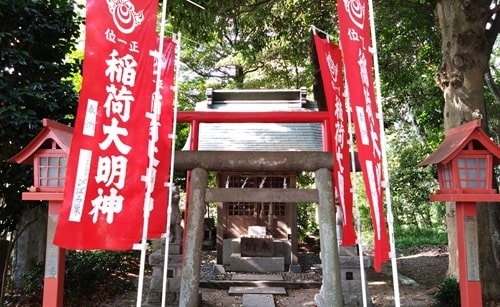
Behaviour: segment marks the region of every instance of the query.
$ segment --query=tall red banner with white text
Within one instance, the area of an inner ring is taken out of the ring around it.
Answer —
[[[86,35],[82,85],[66,177],[64,196],[53,244],[70,249],[95,249],[128,250],[141,240],[144,220],[144,208],[146,193],[146,184],[152,176],[155,181],[149,208],[150,212],[149,237],[158,237],[165,231],[167,199],[167,186],[170,163],[170,151],[162,152],[170,147],[167,135],[161,132],[154,139],[152,131],[154,121],[158,122],[159,130],[171,131],[171,121],[159,123],[160,119],[153,116],[155,102],[159,110],[161,101],[154,98],[156,77],[154,73],[157,64],[158,42],[156,31],[156,20],[158,5],[157,0],[110,0],[106,1],[86,0]],[[148,150],[154,145],[154,169],[148,173]],[[172,84],[173,80],[162,82]]]
[[[379,117],[377,104],[373,86],[372,65],[372,55],[369,50],[371,46],[369,15],[369,8],[366,0],[337,0],[340,32],[340,40],[345,62],[345,71],[350,101],[352,108],[356,134],[356,144],[358,152],[359,161],[361,165],[367,196],[370,204],[372,221],[374,230],[374,267],[378,272],[381,268],[381,264],[388,260],[390,251],[383,204],[382,171],[382,159]]]
[[[339,47],[325,39],[320,38],[317,34],[314,34],[314,38],[326,99],[329,116],[330,130],[333,136],[333,152],[334,158],[333,175],[335,194],[338,198],[342,214],[342,223],[343,227],[342,236],[342,245],[347,246],[356,244],[356,234],[354,228],[352,212],[352,185],[350,175],[350,166],[351,162],[350,157],[348,141],[349,137],[347,111],[345,105],[342,66],[342,55]]]

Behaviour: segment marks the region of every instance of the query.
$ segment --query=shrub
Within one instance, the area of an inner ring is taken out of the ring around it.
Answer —
[[[438,290],[434,296],[436,301],[436,307],[453,307],[460,306],[460,292],[459,285],[458,281],[454,278],[445,278],[439,286]]]
[[[100,300],[99,294],[104,293],[109,296],[115,295],[134,288],[135,284],[128,276],[129,273],[137,274],[139,270],[138,255],[137,251],[118,252],[108,251],[69,251],[66,258],[64,290],[65,290],[64,297],[65,305],[70,306],[86,306],[86,302],[93,305]],[[25,275],[25,292],[28,296],[35,297],[41,297],[43,293],[44,272],[43,268],[43,264],[39,264],[32,271]]]

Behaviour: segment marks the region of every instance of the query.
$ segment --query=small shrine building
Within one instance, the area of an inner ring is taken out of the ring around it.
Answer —
[[[283,253],[285,265],[296,264],[296,256],[298,251],[297,236],[297,203],[267,202],[217,202],[217,212],[216,236],[217,260],[219,264],[231,264],[231,256],[235,251],[234,241],[248,235],[265,235],[283,243]],[[321,123],[292,123],[242,122],[240,123],[199,123],[198,148],[190,150],[209,151],[323,151],[323,129]],[[195,112],[306,112],[317,111],[315,104],[306,100],[306,89],[288,90],[214,90],[208,89],[206,100],[196,104]],[[217,188],[266,188],[295,189],[297,185],[297,173],[278,172],[270,173],[242,173],[220,172],[215,175]],[[210,223],[204,237],[210,236]],[[187,144],[193,143],[189,139]]]

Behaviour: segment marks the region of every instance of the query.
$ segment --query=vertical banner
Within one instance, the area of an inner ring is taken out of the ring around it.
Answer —
[[[151,195],[153,207],[150,219],[148,231],[148,237],[159,237],[166,231],[166,210],[165,203],[168,198],[168,186],[171,162],[171,151],[174,140],[170,137],[173,129],[172,125],[173,121],[173,105],[174,95],[173,91],[174,83],[175,57],[176,45],[171,38],[164,38],[161,68],[161,75],[160,96],[157,100],[153,95],[153,103],[158,104],[152,106],[160,108],[157,126],[157,140],[150,139],[149,146],[155,146],[154,152],[155,157],[154,162],[155,179],[154,188]],[[153,129],[152,123],[154,116],[153,110],[146,116],[151,119],[151,129]],[[156,76],[158,62],[155,63],[154,75]],[[160,214],[153,206],[160,205]],[[157,37],[158,45],[159,47],[159,37]],[[151,55],[156,57],[156,53]]]
[[[365,0],[337,0],[340,32],[340,39],[345,62],[345,71],[351,105],[353,110],[353,116],[356,134],[356,143],[368,200],[370,204],[372,221],[374,230],[374,267],[378,272],[381,268],[381,264],[388,260],[390,251],[384,212],[382,186],[382,159],[379,118],[373,85],[372,66],[372,56],[370,52],[371,44],[369,16],[369,7]]]
[[[155,77],[153,73],[158,46],[156,30],[156,20],[158,5],[156,0],[105,0],[86,0],[86,41],[83,70],[83,79],[67,171],[63,202],[53,244],[70,249],[98,249],[121,250],[131,249],[141,238],[144,220],[144,200],[147,181],[156,179],[155,186],[167,189],[164,171],[168,177],[169,162],[162,159],[170,157],[170,152],[160,153],[160,140],[152,139],[151,129],[153,120],[160,120],[151,116],[155,104]],[[165,229],[167,199],[165,191],[158,190],[156,195],[161,198],[151,200],[151,216],[158,216],[151,224],[151,236],[159,236],[159,228]],[[155,169],[148,173],[148,150],[149,146],[155,146]]]
[[[333,171],[335,194],[338,198],[342,212],[342,222],[343,226],[342,239],[342,245],[347,246],[356,244],[356,234],[354,228],[352,210],[352,194],[351,190],[352,186],[350,175],[350,157],[348,141],[349,138],[347,112],[345,105],[342,66],[342,55],[339,47],[325,39],[320,38],[317,34],[314,34],[314,40],[320,68],[329,114],[330,129],[334,138],[333,142],[334,148],[333,147],[334,160]]]

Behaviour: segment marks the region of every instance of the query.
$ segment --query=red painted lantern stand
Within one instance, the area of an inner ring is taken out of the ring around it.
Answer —
[[[459,270],[461,306],[482,306],[482,294],[479,267],[479,256],[478,247],[476,202],[500,202],[500,196],[497,190],[492,188],[493,172],[493,167],[500,163],[500,148],[493,142],[489,138],[481,128],[481,120],[475,120],[447,131],[444,142],[419,166],[437,164],[439,188],[434,195],[429,196],[431,201],[445,201],[456,202],[457,239],[459,262]]]
[[[64,280],[66,250],[52,244],[58,217],[62,202],[63,197],[63,193],[56,193],[26,192],[21,196],[23,200],[49,200],[47,231],[47,237],[45,263],[43,295],[43,307],[63,307]]]
[[[45,270],[44,274],[43,307],[63,307],[63,301],[65,264],[65,254],[66,250],[52,244],[60,209],[63,199],[63,192],[67,161],[69,150],[73,133],[73,129],[57,122],[46,119],[43,119],[43,130],[21,151],[8,161],[15,163],[33,165],[34,175],[34,181],[33,185],[28,192],[22,193],[22,199],[30,201],[49,201],[46,241]]]

